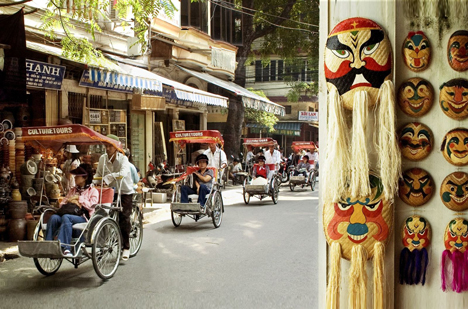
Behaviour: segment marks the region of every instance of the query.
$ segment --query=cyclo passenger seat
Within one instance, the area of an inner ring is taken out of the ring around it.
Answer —
[[[96,187],[97,191],[98,189],[99,195],[98,204],[93,206],[95,206],[95,207],[99,205],[108,206],[112,206],[113,199],[114,195],[114,189],[112,188],[102,187]],[[91,222],[95,224],[98,220],[92,220],[96,217],[102,218],[103,217],[108,215],[110,210],[106,209],[101,209],[103,208],[96,210],[93,215],[90,219],[89,221],[94,221],[96,222]],[[79,223],[72,225],[73,229],[81,230],[85,229],[89,222],[82,222],[84,223]]]

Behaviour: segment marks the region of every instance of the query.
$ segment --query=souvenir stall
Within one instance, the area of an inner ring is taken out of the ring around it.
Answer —
[[[424,307],[437,308],[460,308],[468,302],[468,169],[468,121],[468,31],[465,20],[468,16],[468,1],[420,1],[406,0],[393,2],[341,1],[328,1],[328,5],[321,5],[321,46],[322,73],[320,100],[328,104],[320,104],[320,135],[322,155],[325,160],[321,173],[320,199],[322,220],[320,228],[326,236],[319,240],[319,308],[408,308],[416,303]]]

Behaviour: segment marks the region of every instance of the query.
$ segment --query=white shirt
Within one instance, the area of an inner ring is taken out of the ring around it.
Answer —
[[[253,152],[251,151],[249,151],[246,156],[246,162],[249,162],[254,156]]]
[[[267,150],[264,155],[266,159],[265,164],[279,164],[281,161],[281,154],[278,150],[274,150],[272,155],[270,151],[271,150]]]
[[[115,187],[117,192],[117,184],[115,180],[118,176],[123,176],[123,179],[121,181],[121,194],[132,194],[135,192],[133,186],[133,181],[130,168],[130,165],[127,157],[121,153],[117,151],[116,154],[116,158],[113,163],[108,159],[108,155],[106,154],[101,155],[96,172],[95,177],[103,177],[108,175],[112,175],[112,181],[107,184],[111,187]],[[103,166],[105,166],[104,172],[103,170]]]
[[[216,169],[220,169],[223,164],[227,164],[227,159],[226,155],[224,151],[217,147],[216,148],[214,155],[211,149],[207,149],[204,153],[208,158],[209,162],[208,163],[208,167],[215,167]]]

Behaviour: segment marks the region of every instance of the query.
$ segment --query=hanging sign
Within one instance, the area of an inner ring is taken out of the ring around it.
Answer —
[[[32,87],[50,89],[61,89],[62,83],[64,77],[65,71],[65,66],[56,65],[37,61],[26,59],[26,81],[28,87]]]
[[[299,113],[298,120],[307,121],[319,121],[318,117],[319,113],[317,112],[303,111],[299,111]]]

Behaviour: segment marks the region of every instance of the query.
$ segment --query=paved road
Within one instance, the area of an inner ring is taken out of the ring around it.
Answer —
[[[161,211],[154,223],[145,226],[143,246],[138,255],[127,262],[122,262],[114,278],[106,282],[99,279],[94,272],[91,261],[75,269],[65,261],[58,273],[50,277],[44,277],[37,272],[31,259],[23,258],[8,261],[0,264],[0,308],[29,308],[33,305],[37,308],[65,308],[73,306],[79,308],[180,308],[317,308],[317,220],[318,194],[307,189],[291,193],[287,187],[281,189],[279,204],[273,205],[270,198],[263,201],[253,198],[248,206],[243,203],[240,186],[226,190],[223,194],[227,209],[220,229],[214,229],[211,220],[205,218],[197,222],[184,218],[181,226],[174,229],[168,211]]]

